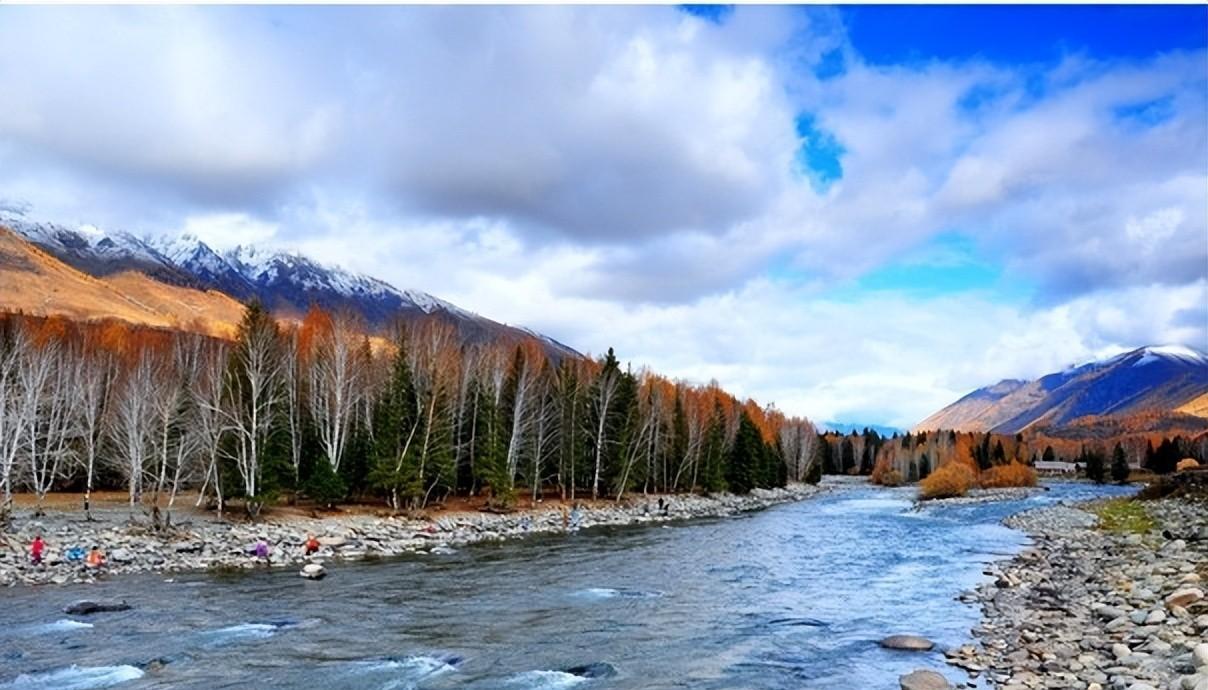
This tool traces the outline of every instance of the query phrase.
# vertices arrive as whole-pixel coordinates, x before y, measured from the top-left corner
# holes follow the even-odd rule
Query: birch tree
[[[213,343],[204,348],[199,358],[195,375],[190,378],[190,390],[194,411],[191,427],[202,464],[202,482],[197,501],[199,507],[205,498],[210,487],[213,488],[218,518],[223,518],[224,506],[220,467],[221,447],[228,428],[226,423],[234,416],[224,407],[228,402],[224,395],[228,355],[227,345],[220,343]]]
[[[276,325],[268,314],[254,302],[246,310],[226,380],[225,394],[226,402],[220,408],[226,419],[226,427],[233,438],[230,448],[223,453],[234,465],[240,478],[249,516],[257,517],[263,505],[263,463],[269,437],[282,401],[280,342]]]
[[[126,481],[132,519],[136,507],[141,501],[145,468],[152,454],[156,417],[155,398],[159,375],[154,357],[149,349],[143,349],[138,355],[136,363],[126,371],[117,387],[109,433],[115,453],[114,458],[115,467]]]
[[[359,355],[361,340],[355,323],[347,315],[330,320],[315,339],[310,360],[310,414],[317,430],[321,446],[333,472],[338,472],[343,454],[347,444],[361,389],[366,383]]]
[[[305,409],[304,386],[306,375],[304,368],[304,354],[301,347],[299,329],[291,329],[284,337],[284,349],[282,367],[283,398],[288,429],[290,449],[290,462],[295,487],[299,485],[301,480],[300,475],[304,435],[304,419]]]
[[[29,406],[29,399],[23,394],[21,368],[32,343],[24,328],[17,324],[7,336],[0,339],[0,482],[3,486],[3,504],[0,508],[0,523],[7,527],[11,514],[12,496],[17,476],[19,453],[28,425],[32,424],[34,412]]]
[[[513,492],[524,442],[540,419],[532,411],[539,406],[540,387],[546,362],[545,355],[535,341],[530,341],[517,347],[506,390],[507,414],[510,428],[506,451],[507,492]]]
[[[79,463],[84,472],[84,493],[83,506],[86,520],[92,521],[91,506],[91,496],[94,486],[98,457],[104,434],[107,405],[116,370],[113,357],[94,348],[80,348],[74,352],[79,364],[77,386],[76,410],[79,441]]]
[[[593,415],[592,421],[594,467],[591,486],[593,500],[598,499],[601,474],[607,454],[607,448],[617,442],[612,436],[612,422],[616,413],[617,399],[621,386],[622,374],[611,347],[593,387],[590,403]]]
[[[32,422],[26,426],[26,438],[22,451],[27,461],[29,486],[34,493],[37,501],[36,515],[42,515],[42,507],[46,496],[69,464],[76,429],[70,405],[75,385],[76,363],[64,353],[66,349],[61,343],[51,340],[41,345],[28,348],[20,372],[21,384],[28,409],[34,410]]]

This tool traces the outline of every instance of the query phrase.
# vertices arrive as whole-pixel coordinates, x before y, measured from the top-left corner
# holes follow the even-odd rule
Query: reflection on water
[[[1048,492],[1019,501],[913,509],[911,489],[847,488],[821,498],[737,518],[697,522],[671,529],[615,528],[469,547],[437,559],[419,557],[389,562],[331,565],[327,580],[307,583],[291,571],[250,573],[238,578],[132,576],[90,586],[8,589],[0,616],[0,688],[212,687],[385,688],[869,688],[896,687],[896,676],[924,665],[958,678],[938,650],[966,642],[979,614],[954,598],[979,581],[984,563],[1020,548],[1025,537],[998,524],[1001,517],[1026,507],[1130,489],[1054,483]],[[62,616],[63,605],[83,597],[128,599],[134,610],[89,617],[84,625]],[[876,640],[895,632],[918,632],[938,642],[937,652],[922,655],[881,649]]]

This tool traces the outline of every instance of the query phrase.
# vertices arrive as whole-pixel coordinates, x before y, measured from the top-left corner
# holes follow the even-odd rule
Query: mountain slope
[[[142,239],[123,232],[106,233],[91,227],[73,229],[58,224],[34,222],[12,212],[0,215],[0,223],[53,257],[98,280],[118,276],[127,289],[134,289],[135,274],[169,286],[228,296],[242,302],[255,298],[281,318],[300,318],[313,304],[332,311],[348,311],[362,317],[370,330],[381,330],[398,318],[408,320],[435,316],[455,326],[465,342],[518,341],[536,337],[553,357],[578,356],[575,350],[551,338],[482,317],[422,291],[398,289],[381,280],[317,262],[298,254],[242,246],[220,254],[191,234],[173,238]],[[223,319],[223,310],[190,292],[183,292],[157,302],[167,290],[139,284],[137,292],[143,299],[173,311],[183,306],[207,319]],[[0,295],[0,308],[20,308]]]
[[[1204,406],[1201,399],[1208,393],[1208,355],[1188,347],[1168,345],[1145,347],[1104,360],[1075,367],[1028,382],[1009,380],[973,392],[918,423],[915,430],[953,429],[965,431],[1015,433],[1031,428],[1060,428],[1086,417],[1145,417],[1147,424],[1156,423],[1163,415],[1192,414]]]
[[[230,337],[242,312],[242,305],[222,293],[198,291],[161,282],[136,272],[125,272],[103,278],[94,277],[70,266],[0,226],[0,308],[41,316],[63,316],[74,320],[87,321],[110,318],[153,327],[186,329],[222,337]]]

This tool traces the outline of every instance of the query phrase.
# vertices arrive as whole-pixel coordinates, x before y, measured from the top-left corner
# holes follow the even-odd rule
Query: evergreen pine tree
[[[702,486],[706,492],[715,492],[727,490],[725,471],[725,442],[724,413],[719,401],[715,407],[706,437],[705,448],[703,455],[703,467],[700,480]]]
[[[421,431],[413,378],[407,358],[406,340],[400,337],[392,365],[390,380],[375,406],[374,415],[375,436],[372,451],[372,466],[368,478],[372,485],[388,492],[392,507],[401,508],[404,501],[416,498],[423,491],[418,478],[416,462],[416,441]]]
[[[1103,456],[1098,450],[1089,450],[1084,448],[1083,453],[1083,462],[1085,469],[1086,476],[1097,483],[1104,483],[1106,476],[1106,469]]]
[[[854,449],[850,438],[845,437],[842,442],[840,448],[840,470],[842,474],[850,474],[855,467]]]
[[[865,475],[871,474],[874,464],[872,443],[866,441],[861,451],[860,474]]]
[[[760,466],[766,462],[766,446],[757,428],[747,413],[743,411],[740,416],[738,431],[729,458],[726,469],[726,481],[730,491],[740,494],[748,493],[759,484],[761,477]]]
[[[332,470],[330,463],[324,459],[315,463],[312,471],[303,488],[306,494],[317,503],[325,507],[330,508],[344,499],[347,493],[347,486],[343,478]]]
[[[805,483],[812,484],[818,484],[822,478],[824,466],[824,462],[830,462],[830,446],[823,438],[816,444],[815,453],[815,457],[804,479]]]
[[[1121,484],[1127,482],[1130,471],[1125,452],[1120,443],[1117,443],[1113,451],[1113,456],[1111,468],[1111,475],[1113,480]]]

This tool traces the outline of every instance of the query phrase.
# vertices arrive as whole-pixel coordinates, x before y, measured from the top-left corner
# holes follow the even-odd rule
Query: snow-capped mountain
[[[1008,380],[976,390],[919,423],[916,430],[948,429],[1016,433],[1032,427],[1060,427],[1083,417],[1124,417],[1132,415],[1184,412],[1193,407],[1196,401],[1208,395],[1208,355],[1194,348],[1181,345],[1162,345],[1144,347],[1111,357],[1082,364],[1030,381]]]
[[[383,327],[396,318],[436,315],[451,320],[467,340],[479,341],[501,336],[537,336],[552,353],[578,354],[555,340],[523,329],[501,324],[463,309],[427,293],[415,289],[401,290],[377,278],[322,264],[300,254],[244,245],[225,252],[217,252],[195,236],[140,238],[125,232],[105,232],[91,226],[72,228],[59,224],[31,221],[22,214],[0,211],[0,226],[7,227],[68,265],[97,278],[132,270],[174,285],[222,292],[243,301],[255,298],[278,314],[298,316],[314,304],[330,310],[349,310],[362,316],[370,327]]]
[[[128,233],[120,232],[105,233],[92,226],[84,226],[73,229],[59,224],[29,221],[22,216],[8,213],[0,215],[0,224],[13,230],[26,239],[77,269],[94,276],[104,276],[129,270],[138,271],[156,279],[176,285],[190,285],[193,281],[187,271],[183,271],[160,253],[151,243]]]

